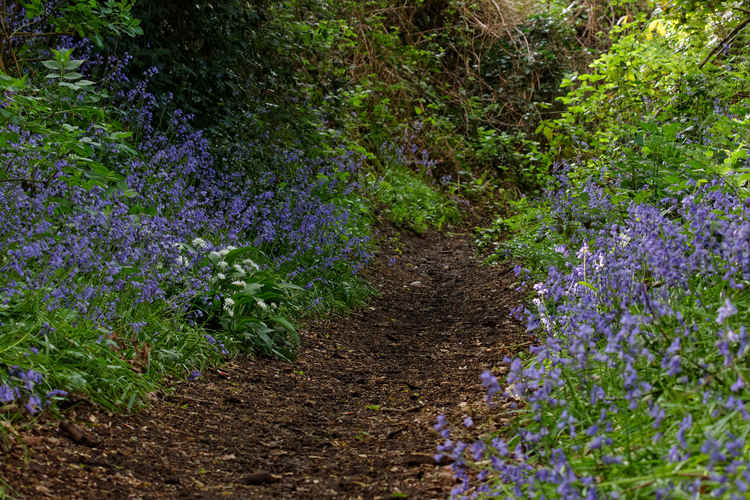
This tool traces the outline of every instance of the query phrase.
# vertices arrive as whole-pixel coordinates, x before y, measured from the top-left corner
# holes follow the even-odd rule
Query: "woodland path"
[[[263,359],[236,360],[193,381],[179,382],[174,391],[155,394],[151,405],[132,416],[112,415],[83,403],[63,411],[66,419],[85,431],[77,440],[51,417],[41,420],[4,447],[0,472],[20,498],[238,498],[246,499],[385,498],[446,498],[454,484],[449,465],[436,465],[433,458],[440,436],[432,429],[437,415],[443,412],[456,427],[468,415],[485,428],[501,426],[506,419],[497,410],[488,414],[478,375],[529,344],[529,340],[508,312],[518,300],[512,272],[507,268],[481,266],[468,234],[414,236],[387,229],[382,233],[382,250],[366,274],[381,293],[366,306],[348,315],[309,322],[302,331],[303,344],[296,364]]]

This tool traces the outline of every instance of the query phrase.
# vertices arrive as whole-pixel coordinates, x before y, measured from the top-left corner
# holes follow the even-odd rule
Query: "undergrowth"
[[[385,172],[379,179],[373,172],[368,175],[367,183],[374,186],[373,190],[375,199],[385,207],[388,219],[398,226],[404,227],[421,234],[432,228],[441,229],[444,225],[457,222],[459,218],[457,203],[427,184],[416,174],[404,166],[398,165],[386,168]]]
[[[385,98],[373,113],[350,115],[360,97],[369,103],[368,88],[385,84],[376,74],[368,82],[346,71],[359,53],[351,23],[357,3],[307,5],[297,2],[183,2],[31,0],[3,3],[0,61],[0,272],[0,406],[13,419],[36,413],[64,399],[87,398],[111,410],[131,410],[168,377],[197,377],[204,368],[240,353],[294,360],[299,343],[296,323],[303,317],[358,305],[373,291],[358,275],[370,258],[374,206],[385,209],[394,222],[419,232],[457,221],[456,203],[439,189],[428,169],[430,158],[417,136],[399,122],[408,99],[392,107]],[[381,49],[411,54],[408,65],[418,68],[420,52],[391,37],[387,23],[379,25]]]
[[[495,246],[495,259],[513,259],[529,301],[514,314],[539,341],[528,353],[505,361],[506,375],[490,369],[481,376],[490,403],[515,416],[508,431],[482,435],[473,443],[452,440],[451,426],[442,417],[436,426],[445,439],[438,452],[452,454],[460,484],[453,491],[454,498],[746,498],[750,485],[750,423],[747,356],[750,301],[750,193],[748,189],[748,58],[741,48],[748,36],[740,33],[715,52],[710,49],[742,22],[746,12],[729,3],[710,7],[680,1],[624,23],[614,31],[612,47],[591,65],[589,73],[571,75],[564,82],[566,108],[560,117],[539,126],[550,142],[549,159],[553,174],[542,197],[518,200],[515,215],[501,218],[478,234],[479,243]]]

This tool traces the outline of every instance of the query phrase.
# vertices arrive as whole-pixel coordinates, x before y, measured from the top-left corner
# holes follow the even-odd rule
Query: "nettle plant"
[[[135,157],[137,153],[126,141],[132,134],[108,117],[106,110],[101,104],[106,94],[93,88],[93,83],[77,71],[85,61],[71,58],[72,50],[52,50],[54,58],[41,62],[50,72],[47,76],[50,85],[35,85],[26,77],[20,79],[0,74],[0,89],[5,93],[6,99],[0,118],[0,152],[5,160],[16,164],[0,174],[4,182],[20,183],[30,189],[43,190],[57,180],[62,180],[69,185],[90,189],[96,186],[113,193],[118,191],[127,195],[132,194],[124,180],[113,167],[113,163]]]

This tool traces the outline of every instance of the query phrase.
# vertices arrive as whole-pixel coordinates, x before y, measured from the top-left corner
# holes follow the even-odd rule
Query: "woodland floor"
[[[240,498],[244,499],[313,498],[446,498],[454,484],[449,465],[437,465],[432,458],[440,438],[433,428],[437,414],[445,414],[457,428],[465,416],[471,416],[484,430],[501,427],[508,420],[501,410],[487,411],[479,376],[484,369],[500,366],[503,357],[523,349],[531,342],[508,313],[519,299],[513,285],[514,275],[507,267],[481,266],[468,234],[414,236],[387,229],[382,232],[382,249],[366,275],[381,293],[362,308],[346,315],[308,322],[302,332],[303,343],[296,364],[264,359],[238,359],[193,381],[179,382],[174,389],[153,395],[151,405],[132,415],[113,415],[84,403],[65,409],[63,422],[48,416],[25,428],[5,443],[0,460],[0,474],[17,498]]]

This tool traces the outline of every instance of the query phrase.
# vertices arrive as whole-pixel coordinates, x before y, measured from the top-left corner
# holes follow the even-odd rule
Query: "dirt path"
[[[509,310],[517,300],[511,286],[514,276],[508,269],[491,269],[477,263],[468,235],[418,237],[390,234],[368,277],[383,293],[369,305],[349,316],[318,321],[305,327],[300,357],[295,365],[266,360],[239,360],[194,381],[181,383],[172,394],[156,395],[151,406],[133,416],[115,416],[85,406],[67,410],[66,417],[89,433],[76,443],[53,422],[42,423],[4,450],[0,473],[22,498],[241,498],[245,499],[312,498],[446,498],[454,484],[449,466],[437,466],[432,458],[439,437],[432,427],[438,414],[445,413],[455,424],[468,415],[487,425],[502,425],[501,419],[489,423],[484,406],[478,375],[527,342],[518,326],[509,317]]]

